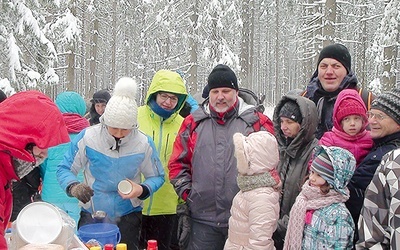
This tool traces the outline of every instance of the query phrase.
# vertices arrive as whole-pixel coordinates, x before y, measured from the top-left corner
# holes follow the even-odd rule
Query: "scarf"
[[[167,119],[176,111],[175,109],[171,110],[167,110],[160,107],[157,103],[155,99],[151,99],[148,103],[148,104],[153,111],[154,112],[161,117],[165,119]]]
[[[343,195],[339,193],[332,189],[326,195],[322,194],[319,187],[314,187],[309,185],[309,181],[305,181],[307,182],[302,186],[302,189],[295,202],[290,212],[288,227],[285,239],[284,250],[294,250],[301,249],[306,214],[307,210],[316,210],[330,205],[336,203],[342,203],[348,200],[349,196],[349,192],[346,187],[347,194]]]
[[[241,191],[245,192],[248,191],[261,187],[272,187],[276,186],[279,182],[280,181],[276,181],[270,172],[260,174],[248,176],[246,175],[238,175],[237,179],[237,183]]]
[[[81,132],[84,128],[89,127],[89,123],[87,119],[84,118],[77,114],[69,113],[63,113],[63,118],[67,128],[68,133],[77,133]]]

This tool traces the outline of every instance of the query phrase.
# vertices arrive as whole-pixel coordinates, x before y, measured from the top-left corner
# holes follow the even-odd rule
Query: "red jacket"
[[[15,94],[8,98],[0,104],[0,233],[0,249],[7,249],[7,245],[4,237],[5,231],[11,215],[12,207],[12,195],[10,186],[11,180],[20,180],[14,171],[12,158],[18,158],[25,161],[34,162],[35,160],[31,153],[25,150],[27,144],[32,143],[41,149],[45,149],[63,143],[69,142],[69,136],[61,113],[57,107],[50,98],[37,91],[25,91]]]

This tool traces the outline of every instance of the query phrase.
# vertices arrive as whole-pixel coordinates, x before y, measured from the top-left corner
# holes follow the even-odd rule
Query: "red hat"
[[[340,104],[337,109],[336,118],[338,123],[340,124],[343,119],[347,116],[352,115],[358,115],[362,117],[364,121],[367,121],[366,111],[365,105],[354,99],[347,98],[347,99],[342,100]]]

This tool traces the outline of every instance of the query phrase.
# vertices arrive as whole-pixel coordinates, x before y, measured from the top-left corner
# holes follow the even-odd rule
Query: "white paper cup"
[[[118,189],[121,193],[125,194],[129,194],[132,190],[133,189],[131,184],[130,182],[126,180],[121,180],[123,181],[120,181],[118,185]]]

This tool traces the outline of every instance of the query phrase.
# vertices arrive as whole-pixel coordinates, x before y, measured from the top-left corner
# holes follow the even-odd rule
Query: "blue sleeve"
[[[85,133],[85,130],[83,130],[72,140],[69,148],[65,154],[62,161],[57,167],[57,171],[56,173],[58,182],[63,190],[67,191],[67,187],[73,183],[80,182],[77,177],[78,169],[85,167],[79,163],[79,156],[81,159],[84,154],[82,148],[79,148],[78,144],[82,139]]]
[[[190,113],[192,113],[199,108],[199,106],[197,102],[190,93],[189,95],[188,93],[188,97],[186,101],[187,102],[191,105],[191,109]]]

